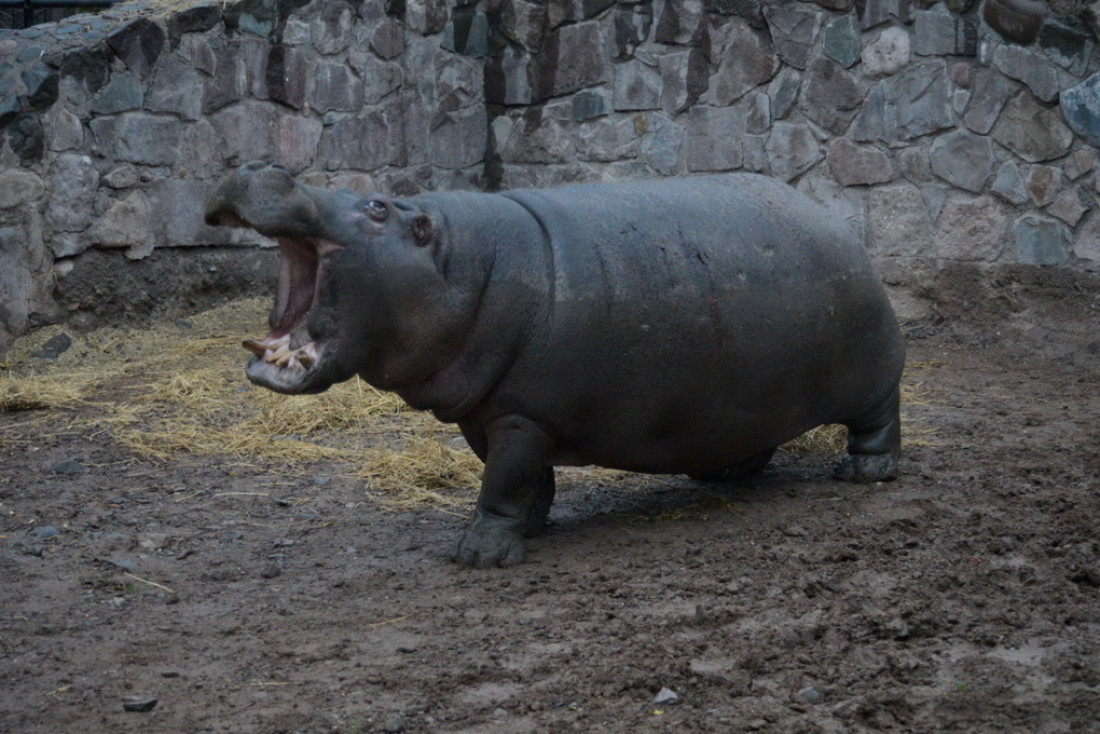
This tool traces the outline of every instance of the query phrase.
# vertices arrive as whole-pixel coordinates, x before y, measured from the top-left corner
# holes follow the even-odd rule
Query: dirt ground
[[[975,289],[923,293],[935,299],[929,320],[910,325],[903,477],[891,483],[857,487],[832,481],[830,453],[782,453],[759,479],[707,486],[684,479],[563,470],[548,532],[530,543],[528,563],[509,569],[472,572],[446,560],[473,495],[457,489],[459,505],[397,511],[340,462],[244,461],[178,452],[159,460],[134,452],[97,421],[106,408],[99,398],[67,408],[0,412],[0,731],[30,734],[65,732],[738,732],[1100,732],[1100,341],[1100,294],[1094,277],[1069,283],[1036,282],[1025,271]]]

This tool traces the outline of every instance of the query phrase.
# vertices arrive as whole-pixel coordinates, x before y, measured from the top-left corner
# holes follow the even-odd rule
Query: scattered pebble
[[[47,340],[32,356],[43,359],[56,360],[63,353],[69,349],[72,344],[72,340],[67,334],[61,333]]]
[[[803,701],[812,705],[820,704],[823,698],[822,693],[812,686],[808,686],[797,691],[797,697]]]
[[[137,571],[137,565],[132,561],[126,558],[119,557],[119,558],[104,559],[107,561],[106,562],[116,567],[132,573]]]
[[[677,702],[679,700],[679,696],[672,690],[666,687],[662,687],[661,689],[655,697],[653,701],[656,704],[668,704]]]
[[[493,712],[493,717],[496,719],[503,719],[509,717],[509,712],[505,709],[501,707],[497,707]]]
[[[281,575],[282,570],[278,563],[269,563],[260,571],[260,575],[262,578],[269,579],[275,578]]]
[[[404,714],[400,713],[389,719],[385,725],[384,731],[390,734],[397,734],[404,731],[406,728],[406,718]]]
[[[158,699],[154,698],[145,698],[143,699],[131,699],[124,701],[123,705],[124,711],[135,712],[147,712],[152,710],[158,704]]]
[[[53,465],[50,469],[53,473],[68,474],[74,475],[82,473],[87,470],[80,462],[74,459],[69,459]]]
[[[315,476],[312,481],[315,486],[320,487],[324,487],[328,485],[331,481],[331,477],[321,476]]]
[[[55,526],[46,526],[35,527],[32,533],[37,540],[46,540],[57,536],[61,533]]]

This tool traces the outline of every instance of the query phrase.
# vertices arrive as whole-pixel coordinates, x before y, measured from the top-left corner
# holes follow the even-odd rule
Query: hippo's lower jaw
[[[279,392],[296,393],[301,391],[301,386],[307,382],[311,372],[320,360],[323,347],[317,342],[312,340],[302,346],[292,349],[292,341],[290,333],[279,337],[270,335],[262,340],[250,339],[246,340],[241,344],[255,355],[249,362],[246,368],[246,374],[251,382]]]

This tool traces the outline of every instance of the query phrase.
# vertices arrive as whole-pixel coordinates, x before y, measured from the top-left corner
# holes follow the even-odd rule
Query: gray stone
[[[768,93],[771,100],[771,111],[773,119],[785,119],[797,100],[801,89],[801,74],[796,70],[786,67],[772,81],[768,87]]]
[[[804,70],[810,58],[819,29],[822,13],[795,4],[784,2],[766,6],[764,12],[768,22],[776,52],[786,64]]]
[[[768,38],[754,30],[744,21],[739,18],[733,18],[729,20],[728,36],[722,50],[718,67],[710,82],[708,95],[711,103],[716,106],[727,106],[751,90],[773,78],[781,66]]]
[[[551,34],[550,46],[556,53],[540,54],[540,65],[536,73],[538,81],[536,91],[539,99],[570,93],[597,84],[604,80],[607,70],[601,46],[599,24],[596,20],[561,27]]]
[[[575,159],[576,154],[571,127],[563,122],[550,118],[537,119],[533,116],[525,115],[516,124],[508,138],[508,144],[500,151],[503,161],[511,163],[556,164],[571,162]]]
[[[662,80],[658,70],[636,59],[615,65],[613,106],[616,111],[646,110],[659,108],[662,89]]]
[[[24,164],[40,162],[45,152],[45,133],[40,114],[27,112],[15,115],[13,119],[7,123],[8,145]]]
[[[1016,220],[1012,227],[1012,232],[1015,242],[1015,254],[1018,262],[1030,265],[1059,265],[1068,261],[1071,250],[1071,236],[1067,227],[1061,222],[1031,214],[1027,214]]]
[[[664,115],[653,113],[646,115],[641,147],[642,157],[646,164],[662,175],[672,175],[677,172],[685,131],[676,123]]]
[[[486,68],[486,99],[491,104],[516,105],[526,105],[535,100],[535,94],[532,82],[532,59],[528,53],[518,48],[507,46],[499,53],[490,58]]]
[[[781,121],[774,123],[767,145],[771,173],[784,181],[790,181],[811,168],[824,158],[824,154],[812,129],[807,124]]]
[[[480,11],[473,11],[463,8],[456,8],[452,20],[445,30],[440,47],[475,58],[485,57],[489,51],[489,21],[487,15]]]
[[[651,3],[621,4],[616,8],[613,23],[615,50],[614,58],[618,61],[624,61],[633,58],[636,49],[648,39],[653,20],[653,9]]]
[[[1035,39],[1044,20],[1049,13],[1046,3],[1035,0],[986,0],[982,5],[982,17],[990,27],[1006,38],[1022,44],[1029,44]]]
[[[422,35],[433,35],[444,30],[448,17],[447,0],[405,0],[405,20],[411,29]]]
[[[655,42],[672,45],[689,45],[695,37],[703,16],[702,0],[681,0],[677,2],[665,3],[664,7],[659,18],[655,32]]]
[[[66,153],[58,156],[54,161],[48,176],[50,195],[46,209],[46,221],[51,231],[80,232],[87,228],[92,219],[92,209],[99,180],[99,175],[90,157],[74,153]]]
[[[746,132],[750,134],[767,134],[771,128],[770,99],[764,92],[757,90],[747,95],[735,106],[742,111],[744,115]]]
[[[1095,213],[1087,219],[1078,232],[1076,240],[1073,245],[1073,252],[1074,256],[1083,260],[1089,261],[1085,266],[1092,265],[1092,269],[1096,269],[1096,263],[1100,263],[1100,215]]]
[[[1027,189],[1032,202],[1039,207],[1044,207],[1052,203],[1063,190],[1062,173],[1058,167],[1037,165],[1030,168],[1026,180]]]
[[[26,99],[29,106],[34,110],[43,110],[49,108],[57,101],[59,93],[59,75],[57,71],[42,62],[22,71],[21,78],[26,89]]]
[[[943,4],[936,4],[931,10],[917,10],[914,14],[914,36],[913,49],[916,54],[926,56],[962,55],[971,56],[975,55],[977,50],[977,28],[972,20],[952,12]]]
[[[126,73],[114,74],[109,83],[101,90],[92,103],[91,110],[97,114],[108,115],[138,109],[142,106],[144,97],[142,85],[132,74]]]
[[[114,189],[125,189],[135,186],[139,181],[139,177],[137,169],[132,165],[128,163],[123,163],[106,174],[102,178],[103,183]]]
[[[481,162],[484,157],[487,134],[487,114],[484,106],[479,105],[438,115],[432,127],[431,142],[431,162],[435,165],[451,169],[464,168]]]
[[[400,89],[405,79],[405,75],[400,65],[395,63],[382,61],[369,54],[350,53],[348,57],[348,63],[357,73],[359,78],[350,83],[360,88],[359,92],[348,92],[354,99],[357,94],[361,104],[372,105],[378,104]],[[340,73],[333,71],[333,77],[338,78]],[[340,95],[340,90],[332,90],[333,94]]]
[[[370,50],[384,60],[389,60],[401,55],[405,49],[405,36],[402,27],[394,20],[388,18],[381,21],[372,33],[369,44]],[[517,4],[521,0],[516,0]]]
[[[44,193],[45,187],[41,178],[32,172],[20,169],[10,168],[5,170],[0,170],[0,209],[8,209],[23,205],[39,197]]]
[[[133,191],[125,198],[114,203],[93,226],[90,233],[92,244],[104,248],[130,248],[126,255],[131,259],[141,259],[152,252],[154,245],[154,239],[151,225],[152,215],[151,209],[145,195],[140,191]]]
[[[658,66],[662,81],[661,107],[669,114],[676,114],[685,110],[696,103],[707,90],[709,83],[709,66],[706,55],[699,49],[692,49],[688,51],[669,53],[658,58]]]
[[[767,141],[768,135],[746,135],[742,142],[743,154],[742,169],[748,171],[762,173],[766,172],[768,168]]]
[[[204,80],[201,74],[187,61],[173,54],[168,56],[158,65],[145,107],[152,112],[164,112],[178,114],[183,120],[198,120],[202,114],[202,98],[204,86]]]
[[[317,119],[296,114],[281,114],[275,127],[275,143],[272,154],[295,173],[299,172],[313,165],[316,157],[323,130],[323,124]],[[484,133],[477,141],[484,145]]]
[[[864,91],[857,79],[838,64],[824,57],[820,57],[810,64],[803,77],[803,92],[801,110],[809,118],[834,135],[842,135],[856,115],[864,99]]]
[[[1092,203],[1081,189],[1071,188],[1061,193],[1047,208],[1047,212],[1066,223],[1070,228],[1075,227],[1084,215],[1092,208]]]
[[[310,73],[305,97],[305,101],[309,108],[318,112],[324,112],[332,110],[345,111],[357,111],[363,105],[363,85],[346,63],[318,62]]]
[[[298,50],[292,47],[277,44],[271,46],[267,52],[263,72],[263,94],[256,94],[256,96],[273,100],[298,110],[304,106],[307,80],[307,64],[305,56]]]
[[[972,87],[973,91],[963,117],[964,124],[972,131],[984,135],[991,131],[1009,97],[1018,87],[1006,80],[1002,74],[993,69],[982,68],[974,76]]]
[[[829,167],[837,181],[843,186],[866,185],[890,182],[892,178],[892,172],[889,160],[881,150],[870,146],[860,146],[845,138],[837,138],[830,144],[826,156]]]
[[[973,196],[956,193],[947,198],[939,217],[936,237],[937,247],[936,256],[956,261],[974,261],[995,262],[1000,258],[1004,249],[1013,208],[990,196]]]
[[[993,57],[994,66],[1002,71],[1006,76],[1020,81],[1027,85],[1038,98],[1046,102],[1051,102],[1058,98],[1060,89],[1059,75],[1056,66],[1042,53],[1016,45],[1006,44],[997,48]]]
[[[125,64],[132,71],[144,79],[152,70],[164,46],[166,38],[165,32],[153,21],[145,17],[140,17],[110,33],[107,38],[107,44],[111,49]]]
[[[68,110],[59,106],[52,110],[48,122],[48,133],[47,138],[50,151],[57,152],[82,148],[84,144],[83,126],[79,117]]]
[[[349,41],[354,35],[351,31],[355,12],[349,4],[340,0],[318,4],[320,11],[314,18],[311,30],[311,37],[314,48],[322,55],[332,55],[341,53],[348,48]],[[407,7],[410,13],[417,0],[409,0]]]
[[[1062,114],[1070,128],[1079,135],[1091,146],[1100,148],[1100,73],[1092,75],[1079,84],[1061,92],[1060,103]]]
[[[572,120],[580,122],[607,115],[611,110],[611,106],[608,91],[599,89],[580,91],[572,97],[571,104]]]
[[[950,102],[948,81],[942,61],[909,66],[894,78],[881,81],[871,90],[850,132],[850,137],[861,142],[876,140],[892,145],[901,140],[909,140],[955,126]]]
[[[926,151],[923,147],[915,146],[897,150],[894,155],[901,173],[907,180],[917,184],[921,184],[932,180],[931,165]]]
[[[825,27],[822,38],[822,49],[824,54],[844,68],[848,68],[861,59],[861,42],[858,25],[854,16],[846,14],[830,21]]]
[[[866,0],[857,6],[861,29],[865,30],[890,21],[906,25],[911,21],[909,11],[913,0]]]
[[[604,118],[577,126],[577,150],[581,160],[607,163],[636,157],[639,151],[640,143],[634,119],[627,117],[616,119]]]
[[[220,3],[214,2],[209,2],[185,9],[170,16],[167,21],[167,29],[168,37],[174,44],[178,44],[183,34],[203,32],[213,28],[222,20],[222,9]]]
[[[538,51],[547,28],[547,8],[545,4],[526,0],[504,0],[501,6],[500,21],[500,32],[507,38],[520,46],[527,51],[533,53]]]
[[[1058,158],[1068,152],[1073,142],[1073,134],[1058,117],[1058,113],[1043,106],[1026,89],[1009,100],[991,132],[992,138],[1026,161],[1037,162]]]
[[[973,192],[980,192],[993,172],[995,161],[992,143],[988,137],[980,136],[965,130],[960,129],[938,137],[933,143],[930,152],[931,168],[936,175],[955,186]]]
[[[991,191],[1018,207],[1029,201],[1029,195],[1018,167],[1015,161],[1011,160],[1001,165],[991,187]]]
[[[867,213],[867,245],[870,252],[877,257],[905,257],[932,258],[936,256],[934,241],[934,228],[920,189],[915,185],[904,183],[871,188],[866,193]]]
[[[1085,73],[1094,47],[1093,41],[1086,32],[1053,20],[1049,20],[1043,24],[1038,37],[1039,45],[1053,61],[1077,77]]]
[[[109,157],[128,162],[147,165],[173,165],[177,161],[181,130],[181,124],[179,120],[138,112],[127,112],[117,117],[92,119],[90,125],[97,149]]]
[[[731,107],[714,108],[699,106],[689,112],[686,147],[686,163],[689,171],[730,171],[741,167],[743,159],[741,141],[746,132],[745,114],[740,109]]]
[[[1086,148],[1082,148],[1072,152],[1065,162],[1063,170],[1065,174],[1071,181],[1075,181],[1085,175],[1092,172],[1095,169],[1098,158],[1098,153],[1094,150]]]
[[[206,87],[203,94],[203,113],[208,115],[219,110],[228,105],[240,100],[244,83],[244,76],[238,47],[234,45],[213,50],[216,61],[216,68],[212,79],[207,80]]]
[[[869,78],[878,78],[894,74],[903,68],[909,63],[911,46],[909,33],[903,28],[895,27],[890,27],[883,30],[876,39],[864,47],[861,54],[863,74]]]

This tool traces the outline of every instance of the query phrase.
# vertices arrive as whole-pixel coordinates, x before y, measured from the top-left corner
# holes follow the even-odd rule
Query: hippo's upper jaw
[[[246,339],[242,345],[254,355],[247,365],[246,374],[253,383],[284,393],[318,392],[351,375],[338,375],[339,370],[326,361],[326,343],[311,327],[327,260],[344,247],[326,238],[318,215],[325,202],[317,200],[317,193],[297,184],[284,166],[257,162],[243,165],[221,185],[207,206],[205,219],[211,225],[251,228],[278,241],[280,252],[280,268],[275,301],[269,316],[270,333],[262,339]]]

